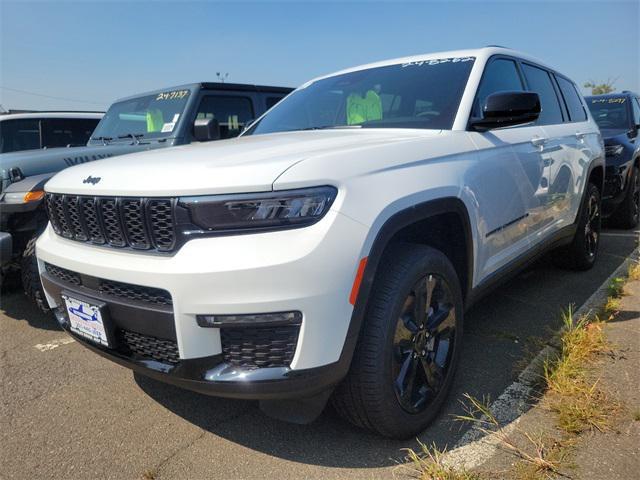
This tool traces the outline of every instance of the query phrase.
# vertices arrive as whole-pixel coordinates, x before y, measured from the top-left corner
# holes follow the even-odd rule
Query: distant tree
[[[590,87],[592,95],[596,95],[607,94],[615,91],[614,85],[617,79],[608,78],[606,82],[602,83],[597,83],[592,80],[584,84],[585,89]]]

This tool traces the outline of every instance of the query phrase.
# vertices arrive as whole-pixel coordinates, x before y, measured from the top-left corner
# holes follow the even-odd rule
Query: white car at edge
[[[559,263],[582,270],[592,267],[598,251],[604,154],[601,136],[573,82],[533,58],[505,48],[491,47],[395,59],[350,69],[306,83],[257,120],[240,138],[135,154],[65,169],[46,184],[49,226],[37,243],[39,267],[47,299],[61,325],[85,346],[106,357],[146,375],[196,391],[224,397],[256,399],[267,414],[292,421],[309,422],[321,412],[330,396],[339,411],[354,423],[390,437],[410,437],[425,428],[445,401],[460,353],[464,310],[484,293],[546,251],[560,248]]]

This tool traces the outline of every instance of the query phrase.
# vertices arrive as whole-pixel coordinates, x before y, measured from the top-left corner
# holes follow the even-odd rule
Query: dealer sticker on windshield
[[[70,330],[92,341],[108,347],[109,345],[106,331],[99,306],[92,305],[86,302],[63,295],[70,323]]]

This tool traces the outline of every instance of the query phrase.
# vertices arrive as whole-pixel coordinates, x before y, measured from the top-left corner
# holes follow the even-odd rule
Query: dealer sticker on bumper
[[[101,313],[100,308],[83,301],[64,295],[63,297],[70,322],[70,329],[75,333],[95,342],[108,347],[109,345],[106,332]]]

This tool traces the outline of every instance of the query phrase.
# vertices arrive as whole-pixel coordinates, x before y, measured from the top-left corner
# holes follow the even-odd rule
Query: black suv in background
[[[600,129],[604,139],[606,156],[606,168],[605,191],[603,198],[603,217],[610,217],[610,223],[614,226],[625,228],[633,228],[638,224],[640,213],[640,96],[632,92],[625,91],[619,93],[586,97],[587,103],[593,117]]]

